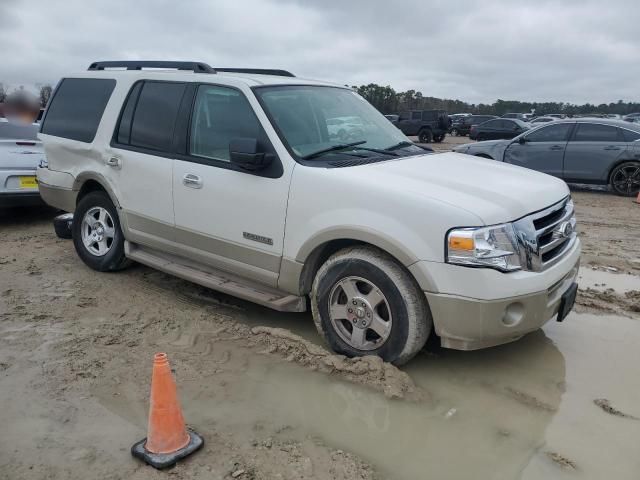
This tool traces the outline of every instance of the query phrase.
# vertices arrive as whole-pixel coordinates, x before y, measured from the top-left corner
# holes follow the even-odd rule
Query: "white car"
[[[319,332],[335,351],[352,356],[373,354],[400,365],[414,356],[434,333],[445,347],[468,350],[514,341],[554,318],[563,320],[574,304],[580,252],[572,203],[565,182],[545,174],[455,153],[428,153],[413,144],[381,114],[353,90],[342,86],[296,78],[284,70],[216,69],[201,63],[173,62],[99,62],[83,72],[64,78],[54,93],[40,132],[49,164],[37,171],[42,194],[47,203],[74,214],[72,241],[85,264],[98,271],[120,270],[133,260],[192,281],[282,311],[304,311],[309,303]],[[360,139],[347,144],[330,138],[327,121],[338,116],[360,117],[369,125]]]
[[[19,206],[41,205],[43,203],[40,197],[36,180],[36,167],[44,158],[44,153],[41,142],[37,138],[39,123],[25,123],[18,120],[9,120],[0,117],[0,208]]]

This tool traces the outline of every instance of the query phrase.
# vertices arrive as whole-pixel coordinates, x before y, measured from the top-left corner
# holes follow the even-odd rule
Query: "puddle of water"
[[[616,273],[591,269],[587,267],[579,269],[578,281],[581,288],[593,288],[599,290],[603,290],[611,288],[620,293],[625,293],[632,290],[640,290],[640,276],[623,273]]]
[[[640,434],[640,422],[608,415],[592,403],[595,398],[608,398],[614,406],[632,415],[640,416],[640,380],[637,373],[640,362],[640,325],[632,319],[571,313],[563,324],[553,323],[515,343],[482,351],[466,352],[443,350],[436,355],[422,354],[407,366],[406,370],[418,384],[432,395],[434,402],[418,404],[388,400],[376,392],[269,357],[250,355],[240,374],[236,372],[222,389],[209,388],[200,382],[181,381],[181,396],[188,411],[189,421],[195,425],[215,425],[216,430],[232,432],[248,441],[255,436],[255,424],[292,425],[295,435],[318,435],[332,446],[354,452],[372,464],[384,475],[394,479],[439,478],[539,479],[560,476],[563,470],[546,457],[546,452],[555,452],[575,462],[577,470],[571,473],[586,479],[600,479],[615,471],[615,479],[637,478],[637,439]],[[117,407],[111,398],[109,409],[115,412],[131,409],[131,402]],[[212,382],[220,382],[220,377],[212,377]]]

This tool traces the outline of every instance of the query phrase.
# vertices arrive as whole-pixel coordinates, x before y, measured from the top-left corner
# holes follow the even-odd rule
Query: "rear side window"
[[[624,129],[621,129],[623,133],[624,139],[626,142],[630,142],[640,140],[640,132],[633,131],[629,130],[622,128]]]
[[[618,128],[613,126],[585,123],[578,123],[576,132],[573,141],[607,142],[614,142],[621,141]]]
[[[526,138],[529,142],[565,142],[572,125],[571,123],[562,123],[543,127],[527,135]]]
[[[107,104],[116,84],[115,79],[81,78],[64,78],[56,90],[48,109],[42,127],[41,132],[45,134],[90,143],[94,140],[99,124]]]
[[[418,111],[415,111],[411,113],[411,116],[412,120],[420,120],[422,117],[422,113]]]
[[[160,151],[171,151],[175,124],[181,100],[185,91],[185,84],[181,83],[149,81],[145,81],[139,94],[131,123],[131,127],[129,144],[136,147]],[[126,140],[126,123],[129,104],[124,109],[120,128],[124,128],[122,138]],[[130,101],[135,91],[135,86],[130,95]],[[120,129],[117,136],[120,138]]]

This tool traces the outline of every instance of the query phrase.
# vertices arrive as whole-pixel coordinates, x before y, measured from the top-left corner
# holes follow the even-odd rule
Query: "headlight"
[[[447,263],[469,266],[486,267],[497,269],[501,271],[508,272],[521,269],[517,238],[513,227],[511,223],[487,227],[452,229],[447,236],[447,246],[446,259]]]

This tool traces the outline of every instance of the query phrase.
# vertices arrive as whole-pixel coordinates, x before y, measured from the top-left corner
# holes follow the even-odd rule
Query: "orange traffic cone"
[[[176,386],[169,365],[166,353],[157,353],[154,357],[150,402],[150,407],[147,437],[133,445],[131,451],[132,455],[159,469],[174,465],[179,459],[183,458],[202,447],[204,440],[196,433],[186,429],[184,420],[177,395]]]

